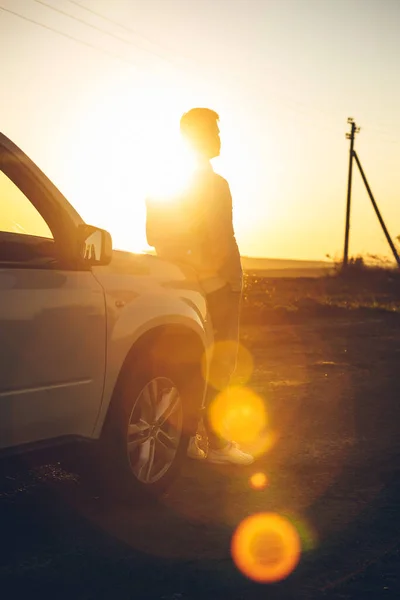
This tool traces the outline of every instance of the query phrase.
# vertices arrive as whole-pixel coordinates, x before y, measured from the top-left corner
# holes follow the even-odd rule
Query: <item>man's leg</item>
[[[233,292],[229,285],[207,296],[208,310],[214,330],[214,345],[207,388],[205,404],[206,412],[204,425],[207,432],[210,448],[220,448],[226,445],[227,441],[220,438],[215,432],[209,419],[209,410],[212,403],[219,392],[227,388],[236,366],[239,338],[239,324],[241,297],[240,292]]]
[[[210,366],[210,377],[206,397],[206,413],[204,423],[208,438],[208,444],[209,448],[207,458],[209,462],[220,464],[250,465],[254,460],[251,455],[241,450],[234,442],[221,438],[215,431],[210,419],[210,406],[220,391],[226,389],[236,368],[239,339],[239,324],[241,297],[240,292],[234,292],[227,286],[208,296],[208,303],[209,313],[213,324],[215,339],[215,349]],[[217,346],[222,342],[223,344],[220,350]]]
[[[215,431],[210,420],[210,407],[219,392],[227,388],[230,382],[231,377],[236,367],[239,338],[239,323],[241,296],[240,292],[234,292],[227,286],[207,296],[208,308],[214,331],[215,346],[212,356],[206,395],[205,408],[204,426],[208,439],[208,453],[207,458],[209,462],[224,464],[249,465],[254,461],[253,457],[240,449],[234,442],[221,438]],[[189,455],[193,458],[205,458],[203,450],[199,450],[197,443],[192,439],[193,444],[189,449]],[[222,341],[222,348],[217,348]]]
[[[209,418],[209,409],[217,394],[229,385],[230,379],[236,367],[239,331],[239,317],[241,296],[240,292],[232,292],[231,287],[227,286],[207,295],[207,307],[214,332],[214,347],[210,349],[212,358],[209,368],[209,375],[206,392],[204,417],[199,426],[200,435],[205,431],[209,449],[223,448],[228,442],[218,436],[211,425]],[[200,448],[197,437],[191,439],[189,446],[188,455],[192,458],[200,459],[205,457],[204,451]],[[229,342],[220,347],[220,342]]]

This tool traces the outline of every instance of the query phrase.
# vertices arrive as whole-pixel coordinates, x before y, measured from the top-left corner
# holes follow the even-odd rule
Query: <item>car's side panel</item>
[[[105,302],[103,290],[91,272],[77,272],[48,269],[11,268],[0,269],[0,349],[1,353],[0,370],[0,449],[62,436],[73,435],[91,436],[103,393],[105,364],[106,328]]]

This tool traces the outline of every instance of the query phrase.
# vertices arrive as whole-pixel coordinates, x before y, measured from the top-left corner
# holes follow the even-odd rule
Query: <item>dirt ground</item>
[[[88,494],[77,477],[56,464],[47,464],[31,469],[22,466],[9,472],[0,496],[0,581],[3,598],[31,597],[84,600],[99,598],[181,600],[198,599],[257,600],[261,598],[376,598],[400,598],[400,464],[400,315],[373,310],[366,312],[349,311],[327,318],[306,317],[291,323],[246,324],[242,330],[242,342],[254,359],[254,369],[248,386],[264,399],[274,443],[250,468],[218,467],[188,460],[179,479],[159,505],[130,508],[106,507],[101,499]],[[285,580],[274,584],[257,584],[240,573],[233,563],[230,547],[233,532],[246,516],[265,511],[287,516],[300,534],[302,549],[299,565]],[[260,490],[253,489],[248,480],[256,471],[267,475],[268,485]]]

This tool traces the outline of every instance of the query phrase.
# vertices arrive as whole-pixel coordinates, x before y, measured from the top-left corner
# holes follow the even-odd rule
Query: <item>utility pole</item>
[[[399,255],[387,229],[371,190],[357,154],[354,148],[354,144],[355,134],[360,132],[360,127],[357,127],[353,118],[348,118],[348,122],[351,126],[351,131],[346,134],[346,139],[350,140],[349,170],[348,177],[347,202],[346,209],[345,241],[344,245],[343,268],[348,267],[348,253],[349,247],[350,225],[351,199],[352,172],[353,162],[353,158],[354,158],[358,167],[364,184],[378,219],[398,266],[400,267],[400,259]]]
[[[346,139],[350,139],[349,165],[348,178],[347,199],[346,212],[345,235],[344,249],[343,264],[343,268],[346,268],[348,264],[349,238],[350,232],[350,223],[351,201],[352,172],[354,150],[354,144],[355,134],[361,130],[356,125],[353,118],[348,118],[348,122],[351,126],[351,132],[346,134]]]

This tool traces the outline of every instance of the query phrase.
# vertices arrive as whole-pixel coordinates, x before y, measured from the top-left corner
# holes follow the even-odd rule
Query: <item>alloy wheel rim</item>
[[[130,467],[135,477],[142,483],[149,485],[161,479],[169,469],[175,459],[182,433],[183,414],[181,397],[178,389],[170,378],[156,377],[147,383],[140,392],[135,402],[130,415],[127,436],[127,450]]]

